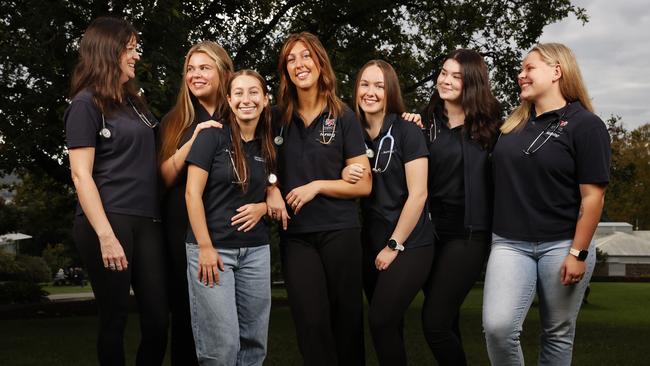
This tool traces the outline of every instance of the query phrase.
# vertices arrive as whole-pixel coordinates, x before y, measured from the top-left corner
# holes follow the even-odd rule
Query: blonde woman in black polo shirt
[[[171,366],[189,366],[197,364],[195,346],[191,328],[187,276],[187,263],[185,241],[189,223],[185,199],[187,167],[184,161],[201,129],[221,126],[220,121],[228,114],[229,108],[226,97],[228,81],[234,70],[233,64],[227,52],[217,43],[210,41],[204,41],[193,45],[187,53],[183,67],[183,77],[176,104],[162,120],[161,126],[159,160],[161,177],[167,188],[162,203],[165,240],[170,265],[169,272],[170,291],[175,295],[170,297],[171,323]]]
[[[299,347],[306,365],[364,365],[360,228],[357,207],[353,198],[369,194],[371,189],[370,167],[365,152],[361,127],[353,112],[337,97],[335,76],[328,55],[317,37],[309,33],[289,35],[281,50],[278,69],[280,76],[278,106],[275,110],[278,123],[275,141],[279,148],[280,189],[292,213],[286,232],[282,232],[281,247],[284,274],[290,305],[296,328]],[[359,183],[351,185],[340,178],[342,167],[354,163],[360,163],[368,170]]]
[[[571,364],[576,318],[595,263],[594,233],[603,207],[605,188],[609,180],[610,151],[609,138],[605,125],[594,113],[575,58],[571,50],[562,44],[548,43],[535,46],[524,58],[518,78],[522,103],[508,118],[501,129],[502,133],[493,152],[495,188],[495,206],[493,226],[493,242],[485,279],[483,322],[490,360],[493,365],[523,365],[524,361],[519,339],[523,322],[537,292],[542,331],[539,364],[558,366]]]
[[[149,113],[134,84],[135,66],[140,58],[137,46],[137,30],[128,22],[119,18],[103,17],[93,21],[83,35],[79,48],[79,61],[72,75],[71,86],[72,101],[65,113],[66,144],[69,150],[70,167],[79,202],[73,226],[73,237],[89,274],[99,313],[99,333],[97,343],[99,365],[124,365],[124,334],[128,312],[129,293],[132,286],[138,303],[142,336],[136,359],[136,365],[161,365],[167,342],[168,315],[165,259],[161,231],[156,162],[155,118]]]

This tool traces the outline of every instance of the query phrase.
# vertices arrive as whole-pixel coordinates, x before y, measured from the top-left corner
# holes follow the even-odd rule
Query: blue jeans
[[[198,280],[198,261],[199,249],[197,245],[188,243],[186,247],[188,265],[187,270],[192,325],[198,361],[202,365],[262,365],[266,352],[271,299],[270,280],[270,252],[269,245],[247,248],[229,249],[223,248],[218,250],[224,265],[224,271],[219,273],[219,284],[212,287],[206,286]]]
[[[493,233],[493,242],[487,266],[484,289],[483,312],[483,324],[489,356],[492,365],[525,365],[519,338],[524,320],[536,293],[539,300],[539,309],[542,331],[539,365],[563,366],[571,364],[573,343],[576,321],[585,290],[591,277],[596,259],[594,242],[591,243],[586,261],[586,271],[582,280],[574,285],[564,286],[560,280],[560,270],[572,244],[572,240],[566,240],[547,242],[531,242],[505,239]]]

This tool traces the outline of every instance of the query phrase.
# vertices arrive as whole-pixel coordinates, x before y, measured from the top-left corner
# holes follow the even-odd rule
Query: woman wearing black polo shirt
[[[488,156],[496,139],[498,127],[501,121],[499,105],[491,91],[486,64],[482,56],[474,50],[459,49],[451,52],[446,56],[436,82],[436,89],[426,110],[425,115],[429,140],[429,204],[437,236],[435,257],[429,279],[425,288],[425,300],[422,311],[423,330],[428,344],[440,365],[466,365],[466,360],[458,324],[461,305],[480,274],[489,252],[490,235],[492,216],[492,181]]]
[[[364,288],[369,302],[369,323],[379,363],[383,365],[407,365],[403,336],[403,317],[409,305],[426,280],[432,264],[434,252],[434,238],[433,227],[426,208],[427,189],[428,151],[424,136],[417,126],[398,117],[405,111],[397,76],[391,65],[381,60],[374,60],[365,64],[358,73],[354,89],[353,107],[365,130],[366,152],[370,159],[373,175],[372,191],[370,197],[362,199],[363,227],[362,231]],[[364,171],[361,166],[350,166],[350,173],[356,173]],[[351,178],[355,180],[358,176],[354,174]]]
[[[297,332],[299,347],[306,365],[362,365],[364,361],[360,233],[357,210],[354,198],[369,194],[371,189],[370,167],[365,152],[361,127],[353,112],[340,101],[336,94],[336,80],[328,55],[320,42],[313,34],[301,33],[289,36],[282,48],[279,61],[280,87],[276,117],[280,120],[276,142],[279,146],[279,164],[281,190],[293,212],[287,231],[283,233],[281,243],[284,277],[287,287],[289,301]],[[359,183],[351,184],[340,179],[342,167],[352,163],[361,163],[367,170]]]
[[[140,57],[137,48],[137,32],[130,23],[121,19],[105,17],[94,20],[84,34],[79,47],[79,61],[73,73],[71,84],[72,101],[65,114],[66,137],[72,175],[79,202],[73,228],[74,239],[87,268],[99,310],[100,324],[97,344],[99,364],[104,365],[125,365],[123,339],[127,317],[129,293],[132,286],[138,303],[142,336],[136,359],[138,365],[161,365],[167,341],[168,309],[166,299],[165,263],[158,203],[155,127],[157,122],[148,111],[134,84],[135,66]]]
[[[485,282],[483,322],[490,360],[495,365],[522,365],[524,361],[519,340],[522,324],[537,292],[542,332],[539,365],[570,365],[577,315],[595,263],[593,235],[602,212],[605,188],[609,180],[610,146],[605,124],[595,115],[573,53],[563,44],[549,43],[535,46],[524,59],[518,78],[522,103],[508,118],[501,128],[502,133],[494,149],[495,207],[492,250],[488,263]]]
[[[232,61],[224,49],[215,42],[203,41],[193,46],[186,55],[183,70],[183,81],[174,108],[162,119],[159,156],[161,175],[168,189],[163,199],[163,216],[166,244],[170,265],[171,343],[171,365],[197,365],[195,346],[191,330],[187,277],[187,262],[185,250],[185,241],[188,225],[187,209],[185,203],[185,194],[187,170],[185,160],[199,132],[203,129],[213,127],[222,127],[218,121],[229,112],[226,97],[228,80],[233,70]]]
[[[275,182],[275,149],[273,142],[270,110],[266,83],[260,75],[250,70],[242,70],[232,76],[228,85],[228,100],[231,112],[223,129],[209,128],[200,132],[193,144],[186,160],[188,164],[186,198],[191,229],[187,234],[188,279],[193,331],[199,363],[203,365],[262,365],[266,352],[267,335],[271,301],[270,284],[270,253],[267,229],[260,219],[268,211],[265,201],[267,182]]]

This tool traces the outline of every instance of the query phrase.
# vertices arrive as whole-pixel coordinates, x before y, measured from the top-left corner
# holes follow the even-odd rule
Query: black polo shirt
[[[112,134],[110,138],[99,137],[99,133],[102,128],[102,114],[95,104],[90,90],[86,89],[76,94],[64,115],[67,149],[94,147],[95,151],[92,175],[99,192],[103,207],[105,212],[155,218],[160,218],[158,187],[156,144],[156,131],[142,122],[131,106],[126,102],[110,114],[104,116],[105,124]],[[77,215],[84,214],[79,203],[76,210]],[[153,123],[154,117],[148,112],[147,116]]]
[[[365,146],[373,150],[374,154],[370,160],[371,168],[375,167],[383,172],[373,171],[373,183],[371,195],[362,199],[362,203],[364,223],[364,231],[369,233],[363,236],[372,240],[365,245],[370,245],[377,250],[386,246],[389,237],[377,238],[371,233],[385,232],[387,236],[392,235],[409,194],[406,179],[405,164],[416,159],[428,156],[428,150],[424,136],[419,128],[415,124],[404,121],[395,114],[389,114],[385,118],[379,134],[374,140],[364,131]],[[433,226],[429,218],[428,211],[425,204],[415,227],[403,245],[407,248],[412,248],[433,244]],[[394,141],[394,145],[391,151],[391,140],[388,134],[389,130]]]
[[[573,102],[563,108],[545,113],[537,117],[533,108],[524,129],[500,136],[493,153],[493,164],[495,184],[495,205],[493,231],[500,236],[515,240],[536,241],[548,241],[573,239],[581,201],[579,184],[591,184],[606,185],[609,181],[610,157],[610,141],[606,127],[600,118],[588,111],[578,102]],[[525,154],[524,150],[532,151],[541,146],[535,153]],[[535,145],[530,144],[540,135]],[[548,136],[548,141],[541,145]]]
[[[349,108],[345,107],[341,116],[335,119],[330,118],[327,109],[307,127],[298,115],[294,114],[290,122],[282,131],[284,142],[279,148],[279,170],[281,191],[285,197],[293,189],[316,180],[339,180],[347,159],[365,154],[362,130],[359,122],[354,114]],[[291,214],[287,232],[292,233],[305,233],[355,228],[359,228],[358,209],[354,199],[343,199],[328,197],[320,194],[303,206],[298,214]],[[274,118],[278,124],[279,109],[275,107]]]
[[[203,201],[207,225],[213,245],[218,248],[235,248],[261,246],[269,243],[267,229],[262,219],[258,222],[254,228],[247,232],[237,231],[237,226],[231,226],[231,218],[237,214],[236,210],[245,204],[265,202],[267,176],[265,162],[261,153],[261,140],[256,138],[248,142],[242,141],[249,170],[249,179],[247,191],[243,192],[240,184],[237,184],[237,177],[234,171],[229,152],[232,147],[229,125],[224,125],[224,129],[214,128],[203,129],[197,136],[186,159],[186,163],[195,165],[209,173],[203,196]],[[195,237],[190,227],[188,227],[187,242],[196,243]],[[242,179],[244,172],[239,172]]]
[[[164,212],[164,223],[172,225],[183,225],[182,232],[182,237],[185,241],[186,226],[188,222],[188,216],[185,201],[185,192],[187,175],[187,171],[179,160],[177,161],[178,167],[181,168],[175,181],[165,192],[163,204]],[[181,147],[190,140],[198,124],[210,120],[220,121],[220,117],[216,111],[211,116],[204,107],[192,97],[195,113],[195,118],[191,125],[184,130],[178,143],[177,148]],[[167,123],[164,118],[162,123]]]
[[[432,134],[436,139],[429,144],[430,157],[429,162],[429,198],[431,213],[437,229],[447,232],[461,233],[465,231],[464,219],[465,211],[465,184],[464,179],[463,124],[452,129],[448,128],[448,119],[442,111],[442,107],[435,109],[435,119]]]

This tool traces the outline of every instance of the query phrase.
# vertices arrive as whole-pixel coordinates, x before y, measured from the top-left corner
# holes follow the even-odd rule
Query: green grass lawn
[[[650,337],[650,283],[593,283],[589,303],[583,306],[579,319],[574,356],[574,365],[648,365],[650,359],[648,348]],[[95,339],[96,319],[92,317],[65,317],[60,318],[17,320],[0,320],[0,364],[6,366],[29,365],[95,365]],[[269,354],[265,365],[301,365],[288,306],[279,306],[272,309],[269,338]],[[481,325],[481,309],[482,289],[474,288],[462,308],[461,329],[470,365],[488,365]],[[420,295],[407,312],[405,333],[410,365],[436,365],[422,335],[420,321],[420,311],[422,300]],[[539,326],[537,309],[534,305],[525,323],[522,341],[527,364],[534,365],[537,361]],[[130,317],[125,343],[129,361],[132,366],[138,338],[137,314]],[[366,342],[368,365],[376,365],[376,361],[368,332]],[[283,289],[273,289],[274,297],[283,296]]]
[[[91,289],[90,283],[83,287],[79,286],[54,286],[51,284],[45,284],[42,289],[50,294],[60,294],[75,293],[79,293],[92,292],[92,287]]]

